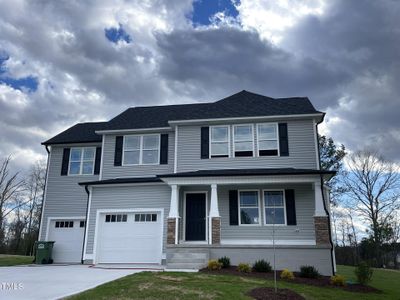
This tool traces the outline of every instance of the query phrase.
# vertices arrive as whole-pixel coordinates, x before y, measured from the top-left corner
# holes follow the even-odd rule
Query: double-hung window
[[[69,175],[92,175],[94,171],[94,167],[96,147],[84,147],[82,148],[71,148],[70,154],[69,167]]]
[[[128,165],[151,164],[159,164],[160,139],[160,135],[145,135],[141,136],[137,135],[130,135],[124,136],[123,153],[123,165]]]
[[[253,156],[253,149],[254,145],[253,136],[253,125],[249,124],[251,125],[234,125],[234,156]]]
[[[210,156],[213,157],[229,157],[229,126],[214,126],[210,127]]]
[[[256,225],[260,224],[259,200],[258,191],[239,191],[239,213],[240,225]]]
[[[277,124],[273,123],[266,123],[262,124],[258,124],[257,127],[258,133],[257,131],[258,145],[258,156],[277,156],[279,152],[278,143],[278,129]]]
[[[284,196],[284,191],[264,191],[264,197],[265,219],[265,225],[271,225],[275,224],[278,225],[285,225],[286,223],[285,201]]]

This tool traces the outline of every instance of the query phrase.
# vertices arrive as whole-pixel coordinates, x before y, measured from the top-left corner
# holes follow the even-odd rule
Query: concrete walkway
[[[58,299],[90,289],[102,284],[125,276],[144,271],[140,269],[112,269],[94,268],[83,265],[31,265],[27,266],[0,267],[0,299]]]

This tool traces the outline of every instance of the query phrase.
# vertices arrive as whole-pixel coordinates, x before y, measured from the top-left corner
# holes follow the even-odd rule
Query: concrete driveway
[[[31,265],[28,266],[0,267],[0,299],[58,299],[90,289],[107,282],[135,273],[143,271],[139,269],[110,269],[94,268],[83,265],[48,265],[44,266],[40,265]]]

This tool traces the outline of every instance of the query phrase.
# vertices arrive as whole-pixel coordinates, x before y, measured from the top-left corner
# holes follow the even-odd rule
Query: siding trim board
[[[242,239],[221,239],[221,245],[242,245],[263,246],[270,246],[274,245],[273,240],[258,240],[252,239],[254,240]],[[294,239],[286,240],[279,240],[275,239],[275,245],[278,246],[295,246],[299,245],[308,246],[314,246],[317,244],[316,243],[315,239],[305,240],[298,240]]]

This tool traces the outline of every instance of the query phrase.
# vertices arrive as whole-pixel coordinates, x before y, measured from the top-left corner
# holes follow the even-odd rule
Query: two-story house
[[[335,265],[330,230],[328,193],[324,184],[335,172],[320,170],[317,136],[317,125],[323,121],[324,113],[317,111],[307,98],[272,98],[244,91],[212,103],[140,107],[129,108],[108,122],[94,123],[80,123],[72,127],[43,143],[48,151],[47,179],[39,239],[55,241],[53,254],[55,262],[106,264],[129,263],[160,264],[172,269],[199,268],[208,260],[228,256],[233,264],[264,259],[272,262],[275,247],[277,269],[298,270],[301,265],[314,265],[323,275],[333,274]]]

